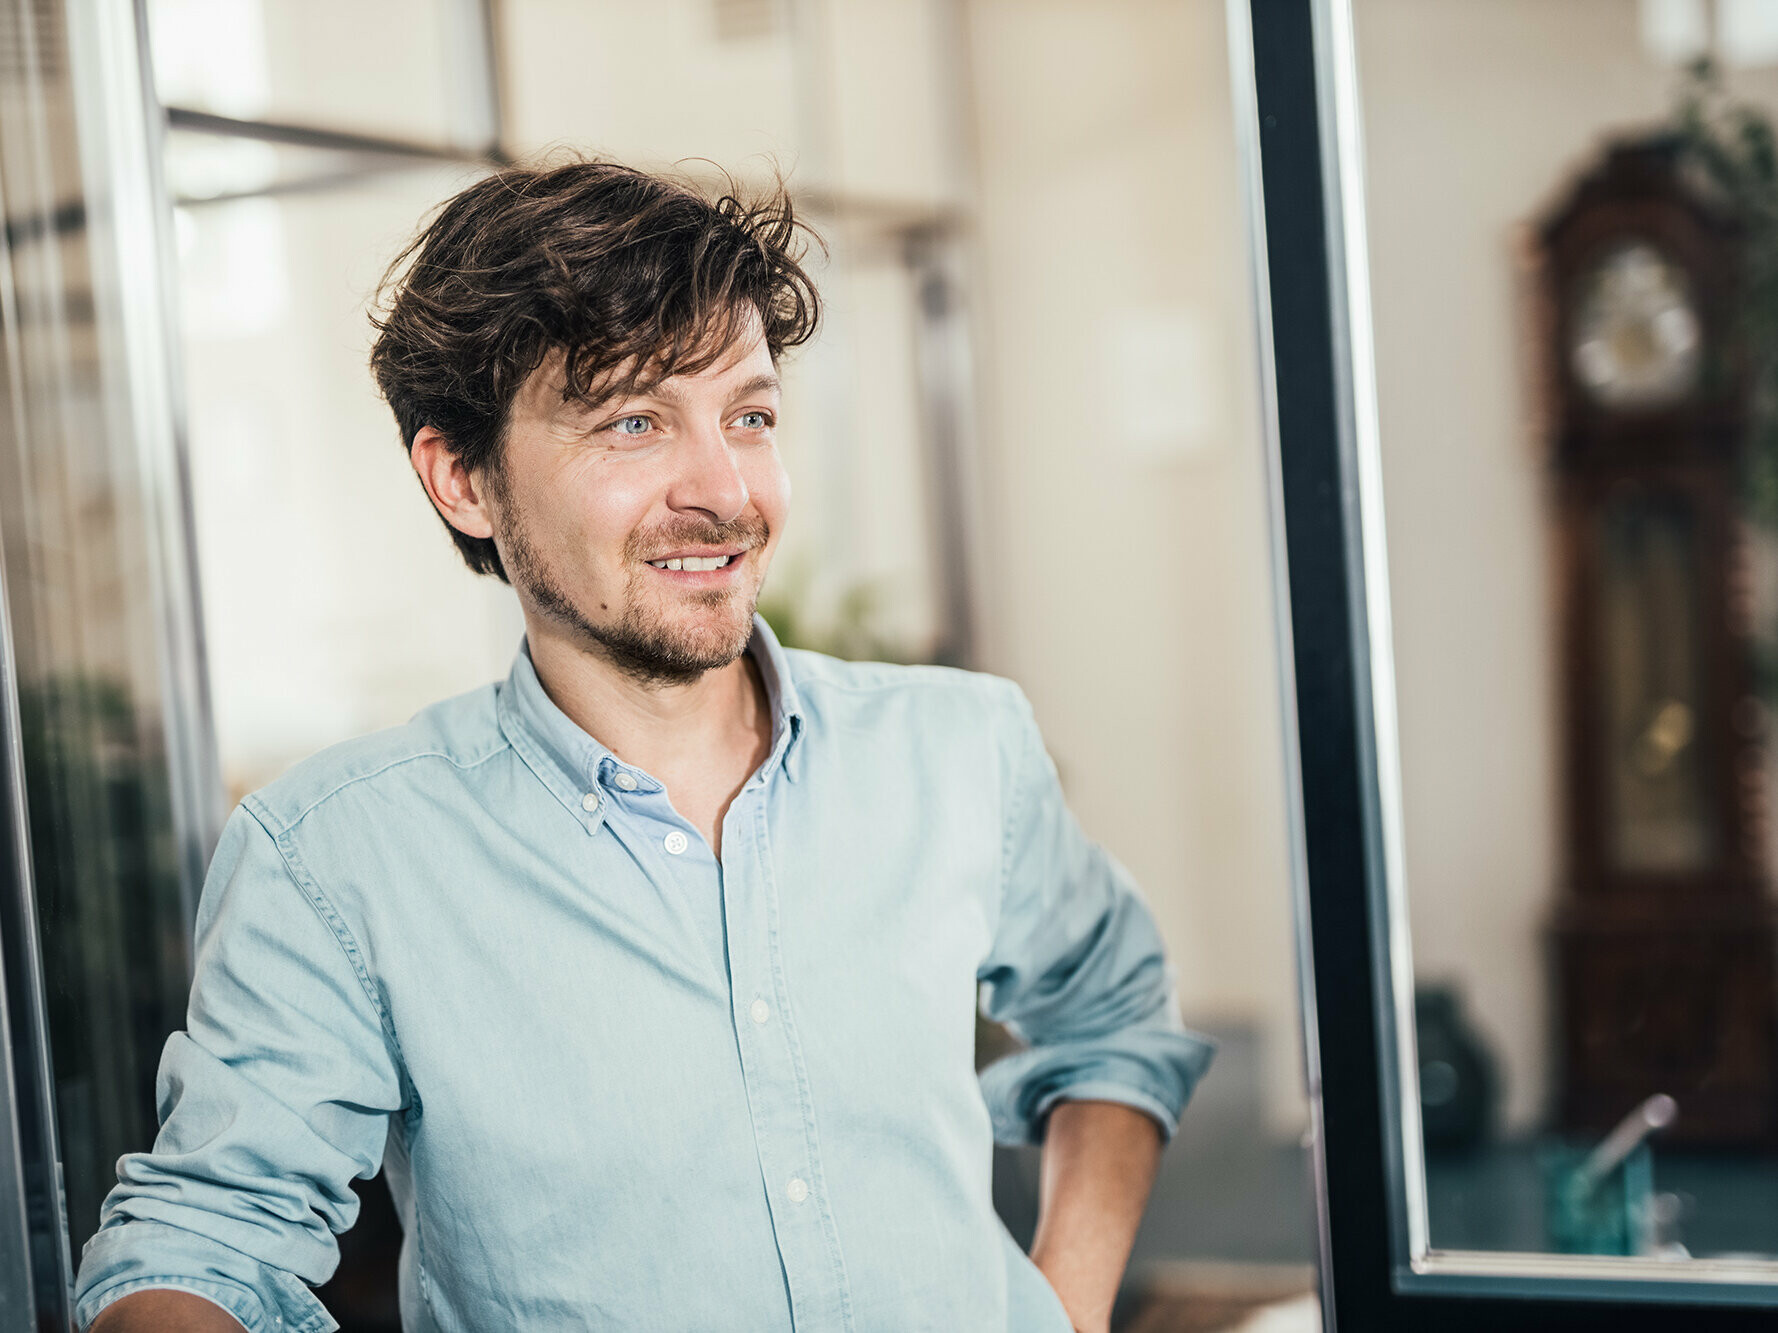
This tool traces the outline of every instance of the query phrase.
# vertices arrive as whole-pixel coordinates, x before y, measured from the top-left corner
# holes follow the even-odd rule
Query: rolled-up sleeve
[[[83,1329],[113,1300],[145,1288],[176,1288],[204,1297],[225,1308],[251,1332],[313,1333],[338,1327],[309,1289],[330,1277],[339,1260],[335,1235],[355,1222],[358,1204],[349,1182],[373,1175],[381,1164],[391,1114],[406,1106],[396,1046],[349,929],[306,872],[288,835],[278,839],[245,803],[231,813],[212,860],[198,911],[196,965],[186,1031],[174,1033],[163,1051],[156,1091],[161,1128],[152,1151],[125,1155],[101,1213],[100,1228],[84,1249],[76,1287],[76,1323]]]
[[[983,1011],[1028,1045],[981,1070],[980,1080],[998,1141],[1010,1145],[1041,1143],[1047,1111],[1061,1099],[1117,1101],[1149,1113],[1170,1141],[1192,1090],[1209,1065],[1215,1045],[1185,1028],[1180,1017],[1175,979],[1152,915],[1127,870],[1086,836],[1065,804],[1054,764],[1045,749],[1027,698],[1007,682],[1009,743],[999,919],[991,952],[979,970]]]

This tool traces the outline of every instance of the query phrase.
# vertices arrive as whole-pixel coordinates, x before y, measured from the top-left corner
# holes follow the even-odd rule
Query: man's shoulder
[[[847,660],[803,648],[784,648],[798,692],[827,689],[856,692],[907,691],[996,693],[1011,687],[1012,682],[990,673],[934,664],[908,664],[878,661]]]
[[[458,771],[474,767],[508,747],[497,713],[497,686],[493,682],[428,705],[405,722],[330,745],[293,764],[278,777],[251,792],[245,800],[275,836],[303,820],[310,813],[343,792],[385,785],[413,775],[415,768],[445,766]]]
[[[841,721],[851,717],[879,717],[904,711],[941,724],[948,720],[967,719],[992,727],[1002,723],[1024,706],[1024,694],[1012,680],[990,673],[934,664],[907,664],[845,660],[802,649],[786,649],[792,679],[805,706],[828,720]]]

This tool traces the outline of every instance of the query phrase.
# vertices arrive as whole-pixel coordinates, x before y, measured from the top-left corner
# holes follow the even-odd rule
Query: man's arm
[[[1119,1102],[1063,1101],[1049,1112],[1042,1156],[1039,1217],[1030,1257],[1055,1289],[1078,1333],[1108,1333],[1111,1311],[1158,1166],[1163,1145],[1161,1130],[1152,1117]]]
[[[127,1153],[118,1161],[118,1184],[105,1199],[97,1231],[83,1249],[75,1287],[76,1325],[129,1332],[166,1327],[258,1332],[319,1326],[326,1317],[311,1288],[330,1278],[339,1262],[335,1235],[354,1223],[359,1206],[350,1181],[374,1174],[384,1156],[391,1116],[406,1109],[405,1078],[379,1003],[357,961],[361,955],[337,910],[307,878],[292,842],[280,842],[248,800],[232,811],[213,854],[197,916],[197,948],[186,1030],[172,1034],[163,1051],[156,1089],[161,1128],[152,1151]]]
[[[169,1289],[149,1289],[121,1298],[105,1309],[91,1326],[89,1333],[242,1333],[243,1326],[219,1306],[202,1297]]]
[[[1055,770],[1024,695],[1008,684],[1001,905],[992,950],[979,968],[983,1011],[1028,1045],[981,1070],[980,1079],[998,1143],[1044,1145],[1039,1229],[1030,1257],[1058,1293],[1077,1328],[1103,1331],[1167,1137],[1212,1056],[1214,1043],[1183,1028],[1172,971],[1153,918],[1129,873],[1085,834],[1067,808]]]

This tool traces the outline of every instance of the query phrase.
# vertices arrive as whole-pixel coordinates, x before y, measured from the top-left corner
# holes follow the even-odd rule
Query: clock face
[[[1641,411],[1671,406],[1688,398],[1699,382],[1703,358],[1702,329],[1687,272],[1648,241],[1632,240],[1612,246],[1581,276],[1571,331],[1569,361],[1574,378],[1593,403],[1614,411]]]

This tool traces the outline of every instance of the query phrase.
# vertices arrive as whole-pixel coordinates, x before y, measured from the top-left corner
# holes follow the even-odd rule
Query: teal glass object
[[[1592,1176],[1583,1169],[1593,1150],[1585,1147],[1554,1146],[1539,1155],[1544,1185],[1546,1226],[1550,1247],[1554,1252],[1574,1254],[1631,1255],[1646,1252],[1652,1214],[1653,1192],[1652,1152],[1645,1143],[1632,1150],[1617,1167],[1601,1176]]]

